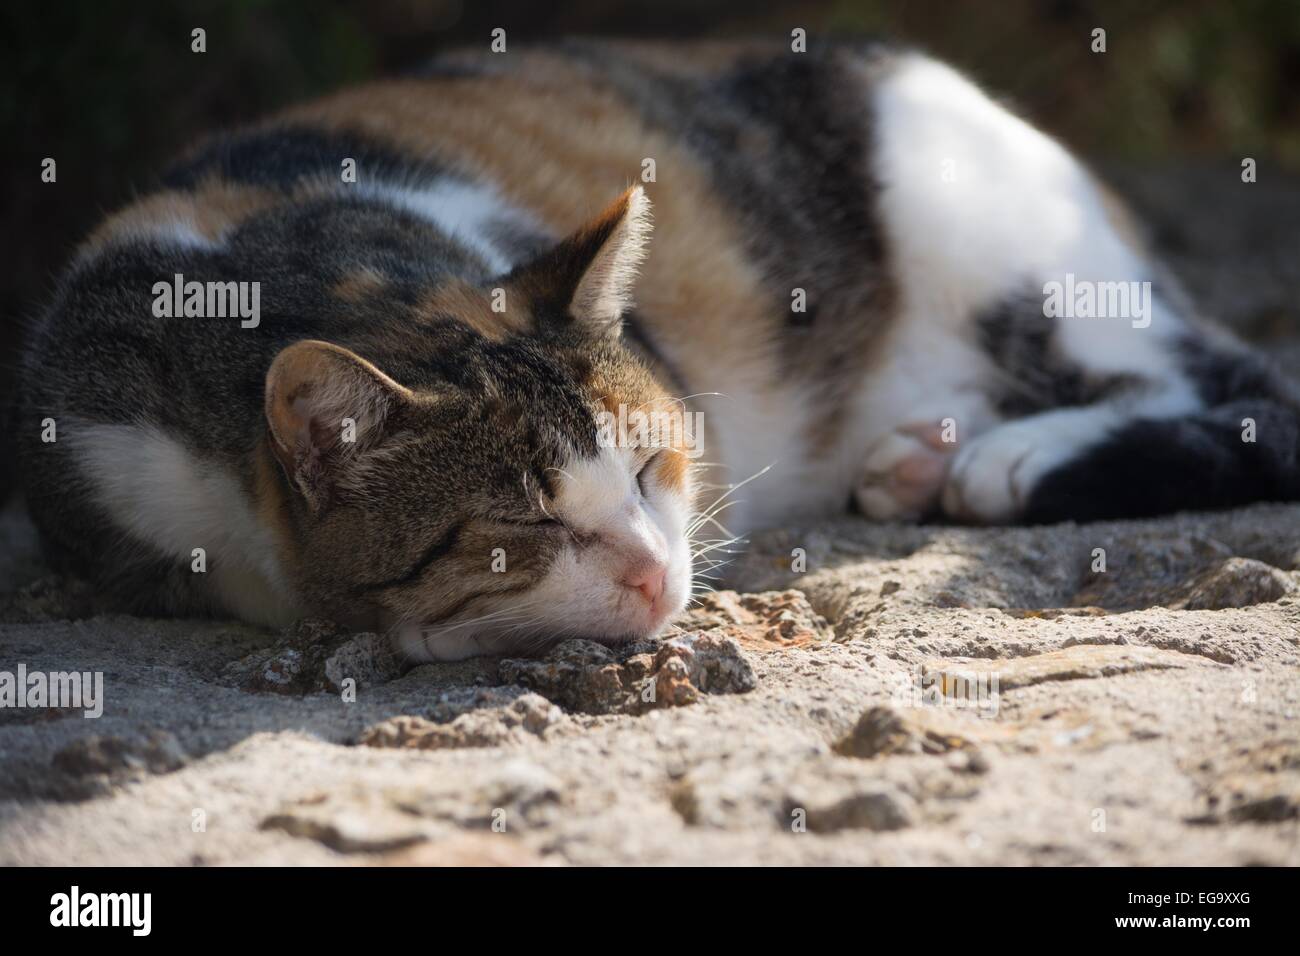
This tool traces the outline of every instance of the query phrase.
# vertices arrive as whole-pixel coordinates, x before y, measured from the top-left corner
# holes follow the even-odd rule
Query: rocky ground
[[[0,670],[103,672],[104,716],[87,720],[76,710],[0,708],[0,864],[581,864],[585,863],[1184,864],[1300,864],[1300,505],[1261,505],[1233,512],[1124,523],[1020,529],[879,526],[852,519],[758,536],[731,568],[734,591],[717,592],[686,616],[665,642],[614,651],[570,641],[542,660],[483,659],[404,670],[378,639],[306,621],[282,636],[224,622],[168,621],[99,615],[84,587],[43,576],[26,519],[13,507],[0,520]],[[1158,224],[1158,238],[1209,310],[1295,363],[1298,279],[1300,187],[1243,192],[1230,171],[1196,173],[1196,208],[1179,205],[1191,179],[1133,172],[1113,177]]]
[[[44,577],[7,598],[0,635],[3,669],[103,671],[103,717],[58,710],[0,709],[0,862],[107,864],[334,863],[356,865],[489,863],[1300,864],[1300,506],[1263,505],[1235,512],[1143,522],[1005,530],[878,526],[852,520],[758,537],[735,571],[746,592],[718,592],[686,616],[667,641],[618,651],[572,640],[541,660],[478,660],[403,670],[377,639],[307,622],[279,637],[233,623],[82,617],[84,594]],[[25,540],[24,522],[11,511],[4,526],[12,554]],[[793,549],[806,552],[806,571],[791,570]]]

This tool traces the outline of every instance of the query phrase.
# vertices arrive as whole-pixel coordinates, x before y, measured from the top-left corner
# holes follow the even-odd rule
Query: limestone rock
[[[717,591],[703,595],[697,605],[676,621],[685,630],[721,629],[725,635],[752,649],[775,649],[803,645],[829,639],[833,634],[827,621],[812,608],[805,594],[797,589],[746,594],[738,594],[733,591]]]
[[[314,840],[340,853],[371,853],[395,850],[432,838],[444,832],[428,820],[403,812],[384,799],[382,794],[369,794],[358,791],[343,793],[319,793],[290,804],[263,820],[261,830],[281,830],[292,836]]]
[[[499,664],[499,679],[527,687],[572,712],[593,714],[642,713],[658,708],[680,706],[695,703],[700,693],[744,693],[758,686],[753,670],[735,642],[724,636],[707,632],[681,635],[660,643],[640,643],[614,649],[587,640],[565,641],[540,660],[506,659]]]
[[[1300,818],[1300,739],[1287,737],[1268,741],[1255,747],[1225,749],[1206,757],[1191,770],[1193,777],[1200,780],[1206,809],[1205,813],[1192,819],[1198,823],[1226,824],[1235,822],[1257,824],[1279,823]]]
[[[176,737],[168,731],[153,731],[136,736],[95,735],[79,739],[57,751],[52,758],[52,765],[65,773],[78,777],[94,775],[110,775],[171,772],[184,766],[188,758]]]
[[[1296,584],[1288,574],[1263,562],[1245,558],[1233,557],[1216,564],[1193,577],[1178,589],[1178,593],[1165,603],[1171,608],[1185,610],[1216,610],[1245,607],[1271,602],[1292,594],[1297,590]]]
[[[913,825],[914,819],[910,798],[891,787],[882,787],[815,793],[802,798],[792,797],[786,804],[787,816],[800,809],[805,810],[808,830],[818,833],[828,833],[849,829],[864,829],[878,831],[898,830]]]
[[[384,636],[369,632],[353,634],[334,647],[330,656],[325,659],[323,667],[326,682],[330,690],[339,691],[343,689],[343,682],[348,679],[354,680],[357,688],[371,687],[394,680],[401,676],[404,667],[390,641]]]
[[[387,682],[401,676],[404,667],[390,643],[382,636],[371,633],[353,634],[330,622],[304,619],[286,629],[273,647],[249,655],[227,666],[222,676],[225,681],[244,690],[295,695],[342,690],[345,679],[353,680],[357,689]]]
[[[934,661],[924,665],[923,674],[927,680],[933,679],[947,696],[963,696],[972,687],[993,687],[992,679],[996,679],[995,693],[1047,682],[1095,678],[1143,670],[1179,669],[1188,665],[1177,653],[1152,648],[1120,645],[1076,645],[1047,653],[1008,659],[956,661]]]
[[[558,861],[541,856],[517,838],[501,833],[468,833],[446,839],[424,841],[396,851],[380,854],[364,862],[376,866],[421,867],[488,867],[555,866]]]
[[[955,721],[945,713],[916,708],[904,713],[893,707],[875,706],[865,711],[851,732],[836,744],[835,751],[846,756],[866,758],[895,754],[937,754],[974,748],[975,744],[957,731]]]
[[[92,586],[82,579],[57,575],[51,575],[39,578],[0,600],[0,620],[16,623],[32,623],[56,620],[72,620],[85,618],[111,610],[106,602],[96,594]]]
[[[517,697],[509,706],[467,711],[448,723],[439,723],[417,716],[398,716],[372,726],[362,733],[359,743],[371,747],[428,750],[517,745],[530,736],[543,738],[553,731],[570,723],[570,719],[554,704],[534,692]]]
[[[388,805],[417,818],[476,829],[503,827],[509,832],[540,825],[555,814],[564,812],[564,785],[560,778],[533,760],[512,757],[469,781],[442,780],[420,785],[411,785],[385,790],[382,795]]]

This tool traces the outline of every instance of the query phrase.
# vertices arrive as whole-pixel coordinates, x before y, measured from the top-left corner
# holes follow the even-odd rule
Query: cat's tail
[[[1102,442],[1083,450],[1078,457],[1044,476],[1029,498],[1026,519],[1032,523],[1138,517],[1187,510],[1223,509],[1261,501],[1300,501],[1300,394],[1259,355],[1235,350],[1228,352],[1202,350],[1189,357],[1189,369],[1209,407],[1185,417],[1170,419],[1136,418],[1120,426]]]

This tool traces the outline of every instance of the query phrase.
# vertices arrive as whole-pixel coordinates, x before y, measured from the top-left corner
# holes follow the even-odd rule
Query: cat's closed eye
[[[554,516],[545,514],[538,514],[534,516],[517,518],[515,517],[499,519],[500,523],[511,528],[537,529],[564,528],[563,522]]]
[[[644,498],[648,493],[646,485],[646,481],[649,469],[660,457],[663,453],[662,448],[654,452],[642,465],[638,471],[636,477],[639,491]]]

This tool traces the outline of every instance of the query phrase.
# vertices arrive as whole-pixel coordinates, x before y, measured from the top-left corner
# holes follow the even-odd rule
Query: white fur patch
[[[506,204],[497,191],[490,186],[444,178],[429,186],[412,186],[388,183],[357,185],[363,198],[381,201],[410,212],[432,223],[445,234],[468,247],[482,258],[494,273],[505,273],[515,264],[492,238],[492,228],[511,224],[532,228],[527,216],[519,210]]]
[[[681,609],[689,595],[691,574],[689,545],[684,535],[689,506],[676,492],[660,489],[650,498],[642,497],[631,469],[629,450],[602,447],[595,458],[577,458],[567,463],[559,476],[555,515],[578,535],[593,540],[588,546],[567,548],[532,595],[542,607],[561,609],[568,626],[591,636],[645,634],[646,626],[640,600],[619,582],[622,569],[629,563],[654,560],[667,566],[666,596],[674,614]]]
[[[1045,475],[1103,437],[1119,420],[1116,409],[1105,405],[1055,410],[1001,425],[963,448],[957,454],[943,496],[944,511],[950,515],[990,523],[1009,522],[1022,513],[1034,488]]]
[[[1011,296],[1072,274],[1080,281],[1125,282],[1150,279],[1151,267],[1121,237],[1108,218],[1102,196],[1089,174],[1061,145],[1003,108],[952,68],[914,54],[883,79],[875,95],[877,148],[872,161],[881,186],[880,210],[889,232],[892,257],[900,282],[904,312],[902,328],[923,328],[927,339],[957,331],[973,315]],[[1122,321],[1087,320],[1064,322],[1061,334],[1067,357],[1096,372],[1142,371],[1155,377],[1170,366],[1165,340],[1178,318],[1159,303],[1151,329],[1137,329]]]
[[[132,222],[129,226],[117,225],[108,236],[107,246],[112,247],[118,244],[132,242],[142,242],[186,249],[212,250],[220,247],[222,236],[216,242],[203,234],[195,222],[188,218],[172,218],[158,221]],[[83,247],[78,253],[78,261],[88,261],[98,255],[98,248]]]
[[[1003,424],[984,396],[997,373],[994,360],[979,348],[971,323],[982,311],[1072,273],[1077,281],[1134,282],[1152,278],[1152,269],[1114,228],[1093,178],[1063,147],[1002,107],[953,69],[915,53],[906,57],[872,88],[874,112],[872,167],[880,185],[879,212],[889,237],[890,261],[899,285],[899,312],[876,368],[868,375],[856,403],[858,452],[878,445],[902,425],[951,420],[961,447],[946,502],[956,504],[962,487],[970,491],[963,510],[988,520],[1001,520],[1015,512],[1014,501],[1022,490],[1009,483],[1011,466],[1017,465],[1015,481],[1024,484],[1101,437],[1119,409],[1085,409],[1068,415],[1048,412],[1040,425]],[[1096,375],[1132,375],[1155,383],[1148,403],[1128,409],[1130,415],[1178,415],[1195,407],[1195,399],[1175,362],[1168,342],[1181,323],[1177,311],[1156,297],[1150,326],[1138,329],[1125,319],[1042,319],[1054,327],[1063,358]],[[1041,446],[1029,455],[1020,445],[1031,438]],[[894,513],[886,501],[875,511]]]
[[[211,581],[231,609],[242,616],[268,624],[282,624],[292,617],[281,570],[270,531],[257,518],[248,497],[232,475],[193,456],[183,445],[152,426],[72,423],[60,440],[71,442],[78,462],[94,488],[94,494],[121,528],[161,552],[189,565],[194,548],[204,548]],[[261,582],[260,595],[247,587],[250,577]]]

